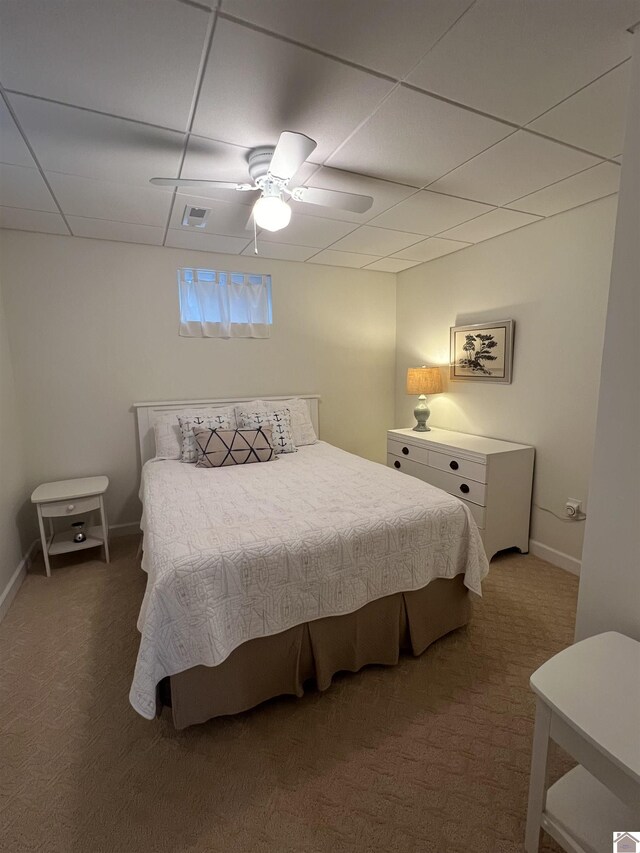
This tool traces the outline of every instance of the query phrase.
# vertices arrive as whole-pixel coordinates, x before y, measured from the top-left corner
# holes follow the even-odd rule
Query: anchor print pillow
[[[268,412],[263,410],[257,411],[248,410],[238,407],[235,412],[239,427],[245,429],[256,429],[260,427],[270,428],[272,432],[272,442],[275,454],[280,455],[286,453],[296,452],[297,448],[294,441],[291,424],[291,412],[287,407]]]
[[[180,460],[186,463],[196,463],[198,456],[193,430],[197,427],[203,427],[211,429],[236,429],[236,421],[233,407],[196,411],[185,414],[181,414],[177,417],[182,438]]]
[[[235,413],[233,407],[205,407],[191,408],[178,410],[174,409],[155,413],[153,420],[155,439],[155,457],[159,459],[179,459],[196,462],[195,447],[191,430],[187,430],[187,434],[183,435],[180,424],[180,419],[186,423],[191,419],[194,423],[203,424],[205,418],[213,418],[216,422],[214,426],[228,425],[231,429],[236,427]]]

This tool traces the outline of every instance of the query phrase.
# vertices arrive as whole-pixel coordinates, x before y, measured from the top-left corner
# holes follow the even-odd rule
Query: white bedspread
[[[244,641],[284,631],[294,625],[328,616],[351,612],[380,597],[423,587],[435,578],[449,578],[464,572],[466,587],[479,594],[488,565],[477,528],[466,506],[456,498],[415,479],[320,442],[272,462],[205,470],[176,461],[150,461],[144,466],[142,484],[144,547],[143,567],[149,576],[138,625],[142,638],[129,701],[142,716],[153,719],[156,709],[156,685],[162,678],[198,665],[216,666]]]

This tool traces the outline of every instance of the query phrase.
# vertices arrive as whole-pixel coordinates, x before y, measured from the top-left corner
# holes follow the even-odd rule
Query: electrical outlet
[[[575,519],[579,518],[582,514],[582,503],[580,500],[568,498],[565,504],[565,513],[568,518]]]

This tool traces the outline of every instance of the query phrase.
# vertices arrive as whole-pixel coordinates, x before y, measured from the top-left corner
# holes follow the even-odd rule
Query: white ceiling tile
[[[397,253],[393,257],[421,262],[425,262],[457,251],[467,247],[472,244],[469,243],[433,237],[423,241]]]
[[[387,257],[374,262],[365,268],[368,269],[378,271],[397,273],[414,266],[420,262],[405,260],[399,258]]]
[[[372,208],[362,214],[314,205],[292,202],[292,209],[301,213],[357,223],[364,223],[416,192],[415,188],[396,183],[387,182],[352,173],[326,167],[321,167],[308,181],[302,173],[292,184],[296,184],[358,194],[368,195],[373,198]]]
[[[598,163],[599,159],[524,131],[519,131],[453,171],[433,184],[430,189],[495,205],[503,205]]]
[[[82,0],[14,0],[3,5],[0,39],[0,79],[6,88],[185,131],[197,80],[197,75],[210,13],[174,2],[150,2],[146,0],[129,0],[107,3]]]
[[[311,157],[314,162],[323,161],[393,87],[391,83],[305,49],[225,20],[218,20],[192,129],[201,135],[249,147],[275,145],[282,130],[300,131],[315,139],[319,145]]]
[[[340,251],[386,255],[397,252],[406,247],[421,241],[422,235],[414,233],[410,233],[367,226],[362,226],[332,245],[332,249]]]
[[[22,96],[10,95],[10,101],[43,169],[114,182],[147,185],[150,177],[157,176],[173,176],[177,174],[182,153],[184,138],[182,134],[158,129],[125,120],[108,117],[87,111]]]
[[[381,107],[328,162],[330,166],[419,187],[429,183],[513,132],[513,128],[407,88],[399,87]]]
[[[480,203],[427,191],[421,191],[372,220],[371,225],[415,232],[428,236],[433,235],[491,210],[491,206]]]
[[[260,239],[269,242],[285,243],[293,245],[321,248],[325,248],[346,235],[356,227],[353,223],[349,223],[296,213],[292,217],[288,226],[280,231],[275,232],[261,231]]]
[[[612,157],[623,148],[631,62],[627,62],[602,77],[531,123],[530,128],[552,137],[589,150],[606,157]]]
[[[42,211],[48,211],[58,213],[58,209],[38,169],[24,166],[0,164],[0,203],[4,206],[25,208]]]
[[[620,178],[620,167],[612,163],[604,162],[596,166],[564,180],[560,181],[537,192],[512,202],[508,207],[518,210],[543,216],[550,216],[617,192]]]
[[[161,246],[164,234],[164,227],[154,226],[72,216],[68,216],[67,220],[74,236],[109,240],[123,242],[141,243]]]
[[[222,236],[185,230],[169,229],[165,243],[167,247],[190,249],[202,251],[230,254],[240,254],[247,245],[248,240],[229,236]]]
[[[198,232],[243,238],[245,241],[251,239],[253,234],[253,227],[246,228],[250,210],[245,204],[236,204],[223,202],[215,199],[178,195],[175,200],[170,223],[170,228],[181,229],[186,227],[188,231],[193,231],[191,227],[181,225],[186,205],[209,209],[210,213],[205,227]]]
[[[270,243],[264,242],[259,236],[258,241],[258,258],[262,257],[266,258],[302,262],[306,260],[317,252],[317,248],[313,248],[284,244]],[[253,240],[242,252],[243,255],[255,257]]]
[[[336,56],[398,78],[404,75],[447,30],[470,4],[471,0],[402,0],[401,13],[386,0],[298,0],[271,0],[267,3],[250,0],[224,0],[223,8],[225,12]]]
[[[67,215],[165,227],[171,203],[171,193],[152,187],[132,187],[127,184],[108,181],[98,181],[82,177],[54,172],[47,172],[47,178],[64,214]]]
[[[4,228],[48,233],[66,235],[70,234],[62,217],[59,213],[55,213],[7,207],[0,207],[0,227]]]
[[[587,2],[580,0],[479,0],[426,56],[409,77],[409,81],[424,89],[517,123],[525,124],[626,58],[631,54],[632,36],[625,30],[640,18],[640,2],[636,0],[607,0],[603,2]]]
[[[0,97],[0,162],[17,165],[30,166],[36,166],[25,142],[16,125],[4,101]]]
[[[361,268],[379,259],[374,255],[352,253],[325,249],[310,259],[308,262],[333,266],[356,268]]]
[[[442,234],[444,238],[463,241],[470,243],[477,243],[510,231],[539,220],[538,216],[505,209],[497,209],[447,231]]]
[[[240,183],[251,183],[247,160],[249,149],[239,146],[215,141],[196,136],[190,136],[180,177],[188,179],[194,178],[210,180],[233,181]],[[205,198],[214,198],[231,203],[238,203],[251,206],[256,200],[255,193],[230,190],[210,189],[203,187],[197,189],[198,196]],[[194,194],[194,187],[178,190],[178,194],[189,195]]]

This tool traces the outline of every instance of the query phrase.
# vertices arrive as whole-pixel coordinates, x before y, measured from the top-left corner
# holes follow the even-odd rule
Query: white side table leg
[[[548,749],[551,719],[551,709],[537,698],[535,724],[533,740],[527,818],[525,837],[525,853],[538,853],[540,840],[540,823],[545,806],[546,794],[546,776]]]
[[[104,551],[106,564],[110,562],[108,539],[108,527],[104,503],[104,496],[100,495],[100,512],[104,545]]]
[[[41,505],[37,503],[37,511],[43,556],[47,577],[51,577],[48,549],[48,542],[44,527],[43,518],[41,510]]]

